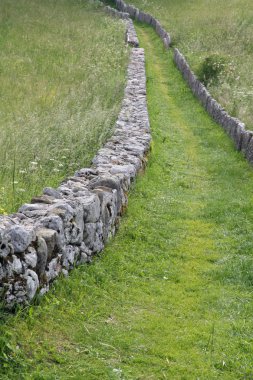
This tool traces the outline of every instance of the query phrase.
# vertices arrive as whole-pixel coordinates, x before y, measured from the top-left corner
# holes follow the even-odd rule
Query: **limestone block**
[[[253,138],[251,137],[247,145],[246,152],[246,156],[247,160],[251,163],[253,163]]]
[[[37,237],[36,244],[37,258],[36,273],[37,273],[39,277],[41,277],[45,271],[46,266],[48,257],[48,250],[47,245],[45,241],[42,237]]]
[[[21,253],[25,251],[31,243],[31,242],[35,240],[36,236],[35,233],[35,229],[31,224],[30,226],[14,225],[8,230],[8,234],[10,241],[15,253]]]
[[[45,272],[45,276],[48,283],[49,283],[55,279],[58,276],[61,271],[62,267],[60,263],[60,257],[54,257],[49,263],[47,268]]]
[[[198,97],[199,92],[203,85],[202,84],[197,78],[196,81],[195,80],[194,85],[192,89],[195,96]]]
[[[138,22],[139,18],[139,10],[137,7],[135,14],[135,18]]]
[[[37,264],[37,254],[36,250],[32,247],[29,247],[26,254],[25,254],[24,258],[25,264],[26,262],[27,267],[34,268],[32,269],[36,268]]]
[[[101,206],[101,218],[103,226],[103,241],[106,241],[111,232],[112,226],[114,225],[116,217],[117,217],[117,192],[114,188],[113,190],[109,188],[103,187],[99,187],[94,190],[97,194],[100,200]]]
[[[229,117],[229,134],[231,138],[235,141],[235,137],[239,122],[238,119],[237,119],[233,117]]]
[[[144,22],[145,18],[145,13],[141,11],[139,11],[138,17],[138,21],[143,22]]]
[[[201,103],[206,110],[208,102],[209,101],[211,101],[211,99],[210,95],[204,85],[200,86],[199,85],[198,96],[198,97]]]
[[[48,229],[53,230],[56,232],[56,246],[60,252],[63,248],[65,244],[65,240],[64,231],[63,221],[60,216],[53,214],[48,214],[50,215],[42,218],[41,217],[37,225],[38,229],[39,227],[43,227]]]
[[[165,48],[168,49],[170,45],[170,38],[168,34],[167,33],[163,39],[163,43]]]
[[[21,274],[23,271],[23,267],[21,261],[16,255],[12,255],[12,262],[10,264],[12,272],[12,273],[17,274]]]
[[[127,6],[127,11],[132,18],[135,18],[136,10],[136,8],[134,6],[130,5]]]
[[[29,269],[28,269],[25,276],[26,280],[26,292],[28,300],[32,300],[34,297],[36,293],[39,286],[39,282],[37,274],[33,270]]]
[[[11,238],[8,234],[6,230],[6,229],[0,227],[0,258],[6,258],[6,257],[14,252],[14,249],[11,243]]]
[[[94,223],[98,221],[100,216],[100,202],[98,196],[94,194],[92,194],[87,197],[79,199],[79,200],[83,207],[83,214],[84,222],[87,223]]]
[[[8,260],[4,261],[1,265],[0,279],[1,281],[3,280],[8,281],[13,278],[13,269],[12,265],[10,261],[11,258],[8,258]]]
[[[25,204],[20,207],[18,211],[19,211],[19,213],[23,214],[29,217],[30,217],[30,213],[32,212],[35,217],[37,212],[39,217],[39,215],[45,215],[47,212],[49,206],[47,204],[39,203],[35,203],[33,204]]]
[[[50,204],[54,203],[55,199],[53,196],[49,196],[49,195],[44,194],[40,196],[33,197],[31,201],[32,204]]]
[[[101,251],[102,250],[104,246],[103,239],[103,227],[102,222],[97,222],[99,223],[86,223],[84,226],[84,234],[83,241],[88,248],[92,253],[96,253]]]
[[[64,200],[58,202],[53,204],[54,205],[49,206],[48,210],[48,214],[52,215],[53,214],[58,216],[62,219],[63,223],[63,227],[64,226],[71,221],[74,217],[75,212],[73,208]],[[72,192],[70,192],[70,196],[72,196]]]
[[[144,22],[150,25],[152,20],[152,16],[149,14],[145,13],[144,16]]]
[[[129,178],[134,178],[136,174],[136,170],[134,166],[129,164],[130,165],[116,165],[112,166],[111,170],[110,171],[111,174],[123,174],[127,176]]]
[[[151,17],[151,23],[150,21],[151,26],[155,29],[156,28],[156,24],[157,22],[155,18],[153,17]]]
[[[57,232],[54,230],[48,228],[44,228],[42,227],[38,229],[36,234],[38,239],[37,242],[37,244],[41,245],[40,249],[41,247],[45,252],[44,247],[43,239],[45,241],[47,248],[47,259],[50,260],[57,255],[57,251],[55,250],[56,246],[57,236]]]
[[[194,89],[196,82],[197,79],[194,73],[190,70],[188,78],[188,83],[191,89],[194,91]]]
[[[230,134],[231,123],[230,122],[231,117],[226,113],[225,113],[223,117],[222,124],[223,127],[225,131],[229,134]]]
[[[234,136],[235,146],[236,144],[236,148],[239,152],[241,150],[242,140],[245,129],[245,127],[243,123],[238,122],[237,126],[235,130]]]
[[[245,129],[242,133],[241,150],[244,156],[246,156],[247,151],[248,147],[248,145],[253,135],[253,132],[246,130]]]
[[[121,214],[123,203],[124,205],[125,199],[125,198],[123,190],[124,185],[120,178],[116,176],[109,176],[105,177],[99,177],[95,180],[91,181],[90,185],[90,189],[93,190],[100,187],[110,188],[111,189],[116,190],[117,202],[117,214]]]

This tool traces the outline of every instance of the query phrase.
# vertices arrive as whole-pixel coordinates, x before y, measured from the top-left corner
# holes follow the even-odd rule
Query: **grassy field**
[[[223,0],[177,0],[131,0],[130,2],[141,9],[149,12],[158,18],[166,29],[171,33],[174,46],[179,47],[188,60],[191,66],[201,79],[206,79],[207,85],[212,94],[233,116],[237,116],[246,123],[248,129],[253,129],[253,72],[252,68],[253,54],[253,4],[251,0],[233,0],[229,1]]]
[[[20,204],[29,200],[46,186],[55,186],[66,176],[82,166],[89,165],[92,157],[111,132],[118,113],[123,93],[128,53],[124,43],[125,28],[122,23],[108,18],[95,1],[63,0],[16,0],[0,0],[0,182],[0,213],[15,211]]]
[[[131,194],[127,214],[123,219],[119,233],[108,246],[104,253],[91,264],[74,270],[68,278],[62,279],[42,301],[15,316],[2,315],[0,338],[1,380],[27,379],[46,380],[66,379],[109,380],[164,380],[207,380],[220,379],[224,380],[253,379],[253,330],[252,319],[253,251],[252,228],[253,224],[252,201],[253,173],[251,167],[234,148],[232,143],[220,127],[212,121],[190,92],[173,63],[172,53],[164,52],[161,43],[150,28],[137,26],[142,46],[146,48],[148,104],[153,135],[153,145],[145,175],[139,178]]]

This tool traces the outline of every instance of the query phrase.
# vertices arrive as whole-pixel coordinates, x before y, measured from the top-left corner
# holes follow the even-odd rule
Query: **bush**
[[[197,74],[201,82],[203,82],[205,86],[212,84],[218,84],[219,80],[219,76],[225,71],[226,65],[227,63],[225,58],[217,54],[212,54],[204,59],[204,60],[199,67]]]

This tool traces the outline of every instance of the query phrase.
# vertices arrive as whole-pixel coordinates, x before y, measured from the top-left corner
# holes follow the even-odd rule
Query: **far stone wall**
[[[229,115],[225,110],[210,94],[204,85],[200,82],[196,76],[191,70],[187,61],[178,49],[174,49],[174,59],[175,63],[194,94],[199,100],[209,114],[219,125],[223,127],[226,132],[231,138],[234,141],[236,149],[242,152],[242,153],[250,163],[253,163],[253,131],[247,130],[244,123],[238,119]],[[171,40],[170,36],[157,20],[152,16],[143,12],[131,5],[126,4],[123,0],[115,0],[115,4],[118,9],[123,12],[127,12],[135,20],[149,24],[153,27],[162,40],[166,48],[170,48]]]

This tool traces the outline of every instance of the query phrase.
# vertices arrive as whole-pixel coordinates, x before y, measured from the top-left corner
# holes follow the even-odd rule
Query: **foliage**
[[[224,72],[226,67],[226,58],[222,57],[217,54],[213,54],[205,58],[199,67],[197,73],[198,77],[205,85],[206,86],[211,85],[209,84],[217,85],[220,77]]]

